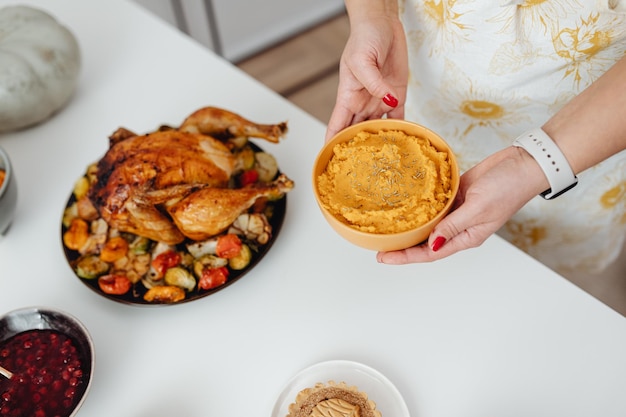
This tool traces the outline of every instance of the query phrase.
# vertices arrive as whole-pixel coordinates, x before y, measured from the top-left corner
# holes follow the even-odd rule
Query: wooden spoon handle
[[[11,379],[13,377],[13,373],[8,370],[5,368],[1,366],[0,367],[0,374],[7,378],[7,379]]]

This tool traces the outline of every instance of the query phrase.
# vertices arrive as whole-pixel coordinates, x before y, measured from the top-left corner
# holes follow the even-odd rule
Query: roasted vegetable
[[[258,173],[259,177],[259,181],[264,182],[269,182],[273,180],[276,176],[278,172],[278,165],[276,160],[273,155],[265,152],[257,152],[255,155],[256,162],[255,167]]]
[[[109,271],[110,265],[106,262],[102,261],[98,255],[89,255],[80,258],[77,262],[75,268],[76,273],[80,278],[87,279],[93,279],[105,274]]]
[[[195,287],[196,283],[195,279],[191,273],[184,268],[180,267],[174,267],[168,269],[165,274],[164,280],[166,284],[183,288],[187,291],[192,291]]]
[[[144,300],[148,302],[163,303],[175,303],[181,301],[185,299],[185,292],[182,288],[174,286],[164,285],[162,286],[156,286],[148,290],[144,296]]]
[[[239,175],[239,187],[243,187],[251,185],[255,183],[259,180],[259,175],[257,170],[253,169],[250,169],[243,172]]]
[[[76,202],[74,202],[65,209],[64,212],[63,216],[62,223],[65,228],[69,228],[72,221],[74,219],[78,217],[78,210]]]
[[[96,209],[93,205],[91,201],[86,197],[82,197],[76,201],[77,212],[79,217],[90,222],[99,218],[99,214]]]
[[[212,255],[216,254],[217,240],[216,238],[212,238],[202,241],[195,242],[187,245],[187,249],[191,255],[193,255],[195,258],[199,258],[205,255]]]
[[[136,236],[134,240],[130,243],[129,248],[130,251],[136,254],[145,254],[149,252],[151,244],[151,241],[147,238],[139,236]]]
[[[234,257],[238,255],[241,250],[242,243],[239,237],[235,234],[230,233],[220,236],[217,241],[216,252],[217,256],[222,258],[229,259]]]
[[[232,145],[234,149],[241,149],[241,148],[245,149],[245,146],[248,144],[249,140],[248,136],[236,136],[228,139],[228,143]]]
[[[81,255],[95,254],[99,252],[99,251],[106,242],[108,235],[109,227],[103,219],[99,218],[99,219],[92,221],[89,226],[89,235],[85,243],[80,247],[79,251]]]
[[[248,170],[254,167],[255,161],[255,154],[253,150],[248,146],[243,148],[235,153],[235,166],[234,170],[235,172]]]
[[[119,236],[115,236],[107,240],[100,253],[100,257],[102,261],[109,262],[114,262],[119,259],[123,257],[127,254],[129,248],[129,244],[123,237]]]
[[[218,268],[206,268],[203,270],[202,275],[198,283],[198,287],[204,290],[212,289],[225,284],[230,273],[227,267],[220,267]]]
[[[112,275],[108,275],[102,276],[98,279],[98,284],[101,290],[107,294],[118,295],[122,295],[128,292],[132,286],[132,284],[128,278],[124,276],[111,274]]]
[[[245,268],[249,265],[252,258],[252,253],[249,246],[245,244],[243,244],[240,251],[238,255],[234,257],[229,259],[229,266],[234,270],[241,270]]]
[[[171,267],[176,266],[180,263],[181,257],[176,251],[175,246],[166,244],[162,242],[158,242],[153,249],[152,254],[151,266],[149,272],[149,279],[154,281],[163,279],[166,270]]]
[[[195,275],[198,279],[202,277],[203,271],[208,268],[216,268],[223,267],[228,265],[228,260],[214,255],[206,255],[199,258],[194,262],[193,266],[193,270]]]
[[[86,196],[89,189],[89,182],[86,176],[81,176],[76,182],[74,186],[73,193],[76,199],[78,200]]]
[[[150,266],[151,256],[147,253],[139,254],[129,251],[127,255],[117,260],[113,263],[113,270],[124,275],[134,284],[140,281],[147,273]]]
[[[78,218],[74,218],[70,223],[69,227],[63,236],[63,240],[66,247],[73,250],[79,250],[86,242],[89,236],[89,226],[85,220]]]
[[[254,213],[252,214],[244,213],[237,218],[233,223],[228,232],[240,235],[251,241],[255,241],[262,245],[266,244],[270,239],[272,229],[266,216],[260,213]]]

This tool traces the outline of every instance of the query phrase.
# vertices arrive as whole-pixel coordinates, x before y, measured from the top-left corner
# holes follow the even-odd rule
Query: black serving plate
[[[241,270],[236,270],[229,268],[229,275],[227,280],[223,285],[207,290],[199,289],[197,284],[193,291],[187,291],[185,299],[174,303],[158,303],[145,301],[143,297],[148,290],[141,281],[136,282],[129,291],[122,295],[114,295],[103,292],[99,287],[97,278],[91,279],[82,278],[75,273],[76,277],[91,290],[104,297],[117,302],[136,305],[147,305],[151,306],[180,304],[200,299],[216,293],[235,283],[252,270],[270,250],[280,231],[286,213],[287,195],[284,195],[281,199],[267,202],[272,214],[267,218],[272,228],[270,240],[264,245],[257,245],[252,248],[252,258],[248,266]],[[63,242],[63,236],[67,229],[61,221],[61,241],[66,259],[71,269],[75,272],[75,263],[80,257],[80,252],[67,248]],[[76,200],[72,192],[66,204],[66,208],[70,207]],[[187,241],[177,245],[177,249],[182,252],[186,251]],[[257,145],[250,143],[255,151],[262,151]]]

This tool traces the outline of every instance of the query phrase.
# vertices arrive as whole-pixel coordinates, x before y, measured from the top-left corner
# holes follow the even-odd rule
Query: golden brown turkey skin
[[[105,155],[98,163],[98,182],[110,183],[108,176],[120,175],[119,181],[132,185],[153,181],[152,188],[160,189],[179,184],[200,184],[214,186],[225,186],[230,178],[234,165],[234,159],[229,149],[222,142],[206,135],[172,130],[154,132],[146,135],[137,135],[113,142]]]
[[[240,214],[248,210],[261,197],[272,199],[278,198],[293,188],[294,183],[282,173],[274,182],[266,184],[236,189],[223,189],[207,187],[192,193],[167,209],[180,231],[186,236],[194,240],[203,240],[225,231],[237,218]]]
[[[205,187],[226,187],[233,170],[234,158],[228,148],[221,142],[209,136],[172,130],[167,130],[113,141],[109,150],[99,162],[97,169],[97,181],[90,189],[89,197],[105,221],[112,227],[160,241],[173,244],[184,240],[184,235],[178,231],[160,205],[169,205],[197,189]]]
[[[222,139],[227,139],[232,137],[243,136],[261,138],[273,143],[278,143],[281,137],[285,135],[288,129],[286,122],[275,124],[258,124],[250,121],[235,113],[220,108],[212,107],[205,107],[196,111],[185,119],[179,129],[182,131],[207,134]]]

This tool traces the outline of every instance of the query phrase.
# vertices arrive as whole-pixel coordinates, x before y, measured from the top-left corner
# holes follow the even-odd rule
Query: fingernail
[[[446,240],[446,238],[442,236],[438,236],[433,243],[432,248],[433,251],[436,252],[445,244]]]
[[[383,99],[382,99],[385,104],[393,108],[397,107],[398,103],[398,99],[396,98],[392,95],[388,93],[388,94],[383,97]]]

